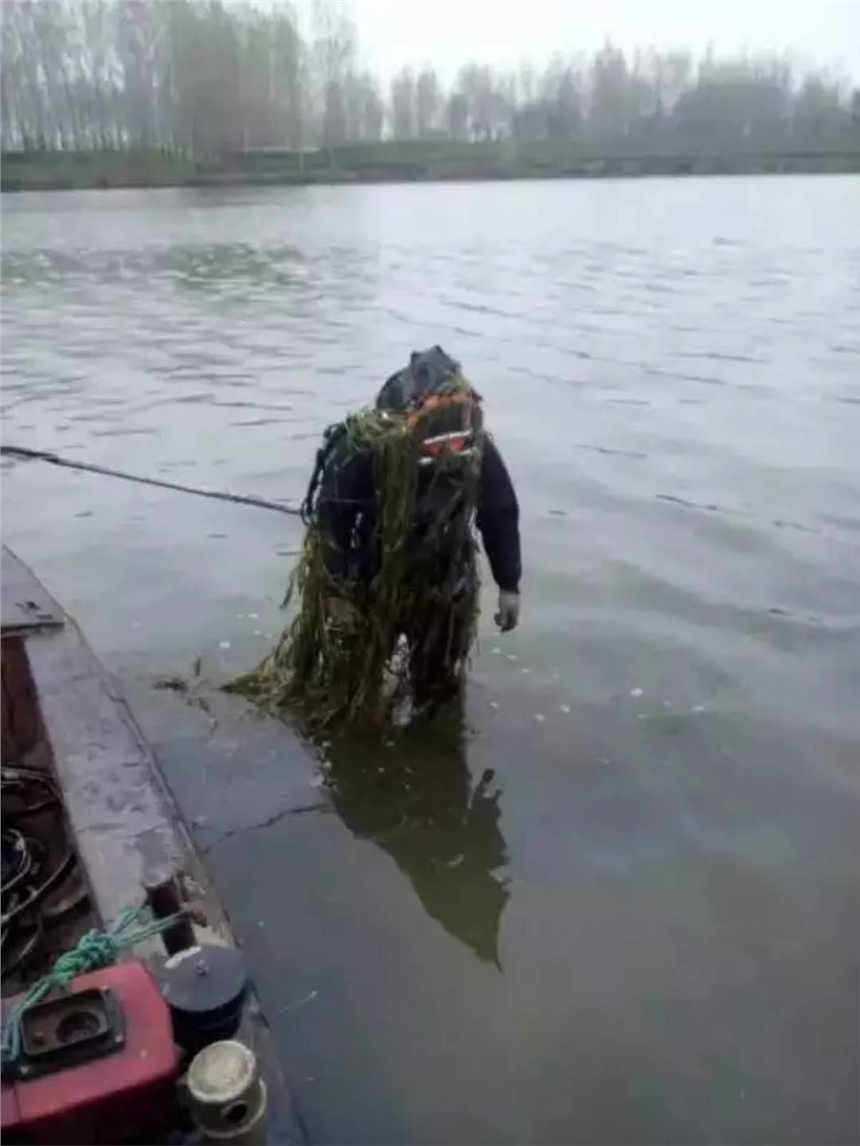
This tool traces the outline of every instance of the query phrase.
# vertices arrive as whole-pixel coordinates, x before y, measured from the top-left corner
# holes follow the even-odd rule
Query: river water
[[[299,817],[271,816],[221,863],[244,887],[238,918],[255,917],[257,974],[312,1137],[325,1142],[856,1142],[858,1109],[858,789],[860,382],[860,179],[804,178],[31,194],[3,197],[3,440],[160,476],[281,498],[301,496],[322,428],[368,398],[413,349],[441,342],[485,395],[487,416],[520,491],[525,567],[522,628],[510,637],[494,635],[489,586],[463,729],[413,733],[371,759],[340,745],[324,766],[297,764]],[[3,468],[3,536],[77,617],[108,666],[136,686],[188,669],[198,654],[213,680],[255,662],[280,627],[278,604],[300,536],[291,518],[17,462]],[[226,816],[235,795],[210,782],[183,794],[185,813],[198,825]],[[232,779],[277,814],[266,773],[237,766]]]

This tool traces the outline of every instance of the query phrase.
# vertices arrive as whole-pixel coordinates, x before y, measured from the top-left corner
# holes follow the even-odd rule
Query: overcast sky
[[[361,55],[367,64],[387,78],[404,64],[434,63],[449,80],[463,62],[473,59],[510,66],[527,57],[538,63],[557,51],[590,51],[600,46],[607,36],[624,48],[654,44],[662,48],[685,47],[701,53],[711,41],[717,50],[788,51],[799,60],[834,66],[855,80],[860,78],[860,0],[349,0],[359,29]]]

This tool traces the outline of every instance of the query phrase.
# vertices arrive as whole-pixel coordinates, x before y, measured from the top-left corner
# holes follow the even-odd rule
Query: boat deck
[[[215,890],[162,776],[152,751],[124,699],[75,624],[16,555],[2,547],[2,724],[4,769],[11,765],[49,773],[59,790],[63,814],[58,821],[64,841],[75,850],[88,891],[87,904],[30,965],[30,974],[4,981],[3,997],[19,991],[46,970],[55,957],[91,926],[105,926],[125,909],[142,901],[145,879],[168,868],[178,873],[193,898],[196,941],[234,945],[233,933]],[[260,1004],[253,998],[238,1035],[254,1048],[268,1085],[270,1124],[277,1124],[277,1142],[305,1142],[306,1136],[294,1107]],[[156,963],[165,956],[159,939],[136,946],[134,954]]]

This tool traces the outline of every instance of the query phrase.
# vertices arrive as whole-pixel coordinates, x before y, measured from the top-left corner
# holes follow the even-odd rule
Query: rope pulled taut
[[[136,474],[90,463],[71,460],[50,452],[3,444],[0,448],[0,454],[25,460],[40,461],[57,466],[101,475],[212,499],[248,505],[300,517],[302,512],[300,508],[281,502],[267,499],[257,496],[191,486]]]

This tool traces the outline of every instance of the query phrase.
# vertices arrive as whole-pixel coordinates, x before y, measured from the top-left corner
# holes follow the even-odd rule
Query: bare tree
[[[405,68],[393,78],[391,85],[392,131],[394,139],[410,139],[415,137],[416,122],[415,107],[415,80],[411,69]]]
[[[629,86],[627,62],[623,53],[608,41],[593,59],[591,74],[591,101],[589,124],[592,134],[610,139],[625,135],[628,125],[629,99]]]
[[[449,97],[447,107],[447,123],[448,133],[453,140],[464,141],[469,138],[469,108],[466,96],[461,91],[454,91]]]
[[[25,70],[26,64],[21,42],[21,21],[20,4],[10,1],[0,9],[2,21],[2,34],[0,38],[0,138],[3,150],[27,149],[30,144],[28,136],[27,113],[24,104]]]
[[[434,70],[425,68],[418,76],[415,86],[415,130],[419,139],[427,138],[439,129],[440,93],[438,79]]]
[[[303,46],[292,11],[284,5],[275,10],[271,18],[269,53],[269,98],[273,119],[270,143],[299,147],[306,142],[307,81]]]
[[[356,53],[356,29],[346,9],[333,0],[315,0],[313,12],[314,34],[313,54],[315,78],[319,93],[321,141],[328,146],[345,142],[348,134],[346,99],[347,76],[354,68]]]
[[[457,82],[457,89],[466,102],[469,134],[471,138],[488,140],[494,138],[499,116],[499,103],[495,89],[493,73],[489,67],[473,63],[461,69]]]
[[[578,137],[584,114],[584,98],[581,78],[575,70],[572,61],[558,55],[549,64],[542,80],[542,109],[546,119],[546,137],[556,140],[570,140]]]
[[[157,119],[158,82],[155,70],[155,51],[162,31],[157,22],[158,9],[144,0],[114,0],[117,13],[117,30],[116,45],[121,73],[121,84],[124,104],[122,115],[128,142],[143,146],[150,146],[157,142],[159,134]]]
[[[83,57],[78,75],[80,94],[79,100],[84,106],[83,114],[88,122],[87,139],[90,146],[105,149],[117,145],[120,137],[120,112],[118,96],[119,71],[116,49],[116,7],[105,0],[84,0],[79,10],[82,24]]]
[[[370,72],[364,71],[357,75],[350,74],[347,89],[348,114],[350,122],[349,139],[357,141],[376,141],[381,139],[384,121],[384,107],[378,84]]]

